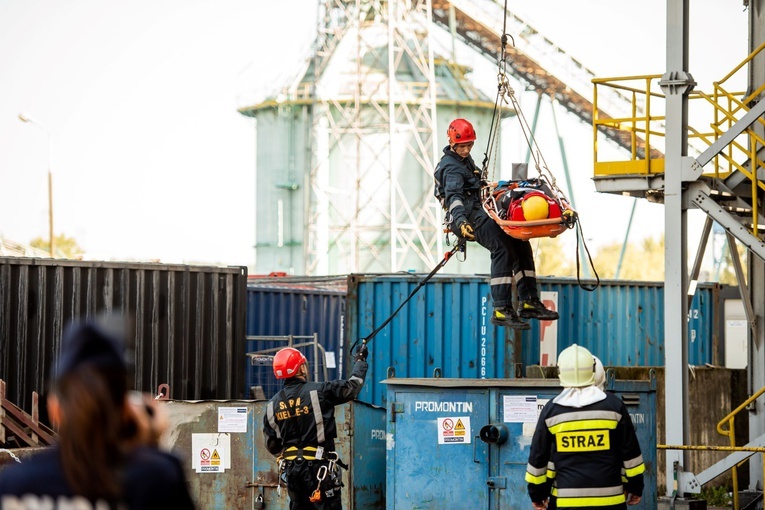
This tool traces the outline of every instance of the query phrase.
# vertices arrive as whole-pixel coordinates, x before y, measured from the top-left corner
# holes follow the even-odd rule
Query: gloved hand
[[[461,237],[469,241],[475,241],[475,236],[473,228],[471,224],[467,220],[463,220],[458,226]]]
[[[368,354],[368,348],[366,344],[362,342],[357,349],[355,354],[354,355],[354,361],[366,361]]]

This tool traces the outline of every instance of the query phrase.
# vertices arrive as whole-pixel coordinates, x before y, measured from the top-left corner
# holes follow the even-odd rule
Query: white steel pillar
[[[749,396],[765,386],[765,318],[765,261],[756,256],[752,256],[750,251],[749,262],[749,294],[754,312],[749,335],[748,392]],[[749,21],[750,31],[749,52],[753,50],[765,41],[765,0],[755,0],[749,3]],[[752,405],[749,412],[749,440],[753,439],[765,434],[765,398],[760,397]],[[754,455],[749,459],[750,490],[765,490],[765,484],[763,466],[763,455]],[[762,85],[765,74],[765,59],[760,54],[750,65],[748,86],[753,90]],[[765,129],[756,122],[751,126],[760,137],[765,136]]]
[[[665,347],[665,406],[666,444],[679,445],[688,444],[688,401],[687,304],[686,295],[688,287],[687,246],[687,210],[683,200],[682,179],[683,160],[687,153],[687,95],[695,85],[688,71],[688,20],[689,0],[667,0],[667,25],[666,29],[667,61],[667,71],[662,77],[660,84],[666,96],[665,190],[664,195],[665,231],[664,341]],[[675,488],[682,490],[682,480],[678,479],[678,487],[672,487],[676,471],[679,479],[685,467],[683,451],[666,450],[667,496],[671,496]]]

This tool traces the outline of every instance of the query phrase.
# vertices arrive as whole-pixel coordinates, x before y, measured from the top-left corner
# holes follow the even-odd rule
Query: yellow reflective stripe
[[[591,420],[580,420],[560,423],[548,428],[553,435],[563,432],[587,430],[610,429],[617,429],[618,421],[603,419],[595,419]]]
[[[550,479],[554,479],[556,475],[556,472],[553,470],[548,470],[546,476]]]
[[[318,448],[310,446],[302,447],[303,451],[311,451],[316,452]],[[287,448],[286,447],[285,452],[293,451],[297,451],[299,447],[291,446]]]
[[[636,476],[645,472],[645,468],[644,464],[640,464],[639,466],[625,470],[625,473],[627,477],[632,477]]]
[[[559,497],[557,489],[553,487],[551,492],[556,498],[557,507],[579,507],[602,506],[608,506],[621,504],[626,502],[626,498],[624,494],[620,494],[611,496],[570,497]]]
[[[627,502],[625,497],[622,493],[622,495],[603,497],[568,498],[557,498],[556,502],[558,507],[582,507],[605,506],[617,505]]]
[[[546,475],[535,476],[530,473],[526,472],[525,477],[525,481],[532,484],[539,485],[546,483],[547,479]]]
[[[284,460],[294,460],[298,457],[297,453],[299,453],[300,448],[292,446],[285,449],[283,456]],[[317,452],[317,447],[307,446],[302,448],[302,452]],[[315,456],[306,455],[302,455],[302,458],[306,460],[316,460]]]

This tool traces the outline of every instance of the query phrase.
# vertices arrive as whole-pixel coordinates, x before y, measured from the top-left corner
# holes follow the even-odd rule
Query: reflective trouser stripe
[[[535,278],[535,271],[529,270],[523,270],[516,273],[513,278],[516,283],[520,282],[521,279],[526,277]]]
[[[511,285],[513,281],[512,275],[507,277],[495,277],[490,279],[490,285],[494,286],[495,285]]]

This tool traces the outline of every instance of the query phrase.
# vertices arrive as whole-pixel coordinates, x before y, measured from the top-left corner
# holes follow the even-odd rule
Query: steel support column
[[[694,83],[688,71],[688,22],[689,0],[667,0],[667,24],[666,28],[667,60],[667,71],[662,77],[660,84],[666,96],[666,156],[664,202],[665,222],[665,285],[664,289],[665,349],[665,407],[666,439],[668,444],[688,444],[688,401],[687,304],[686,295],[688,286],[687,253],[687,210],[683,202],[682,177],[683,158],[687,153],[687,94],[692,90]],[[679,479],[686,465],[683,451],[666,451],[666,466],[667,495],[672,497],[674,488],[670,483],[675,477],[676,470]],[[683,480],[678,480],[680,488]]]
[[[765,386],[765,328],[762,321],[765,316],[765,262],[759,257],[749,256],[749,294],[753,310],[753,316],[750,324],[749,345],[749,361],[748,368],[749,382],[748,391],[750,395]],[[749,23],[750,29],[749,52],[765,41],[765,0],[751,0],[749,4]],[[749,417],[749,439],[765,434],[765,399],[759,397],[751,407]],[[763,455],[756,455],[749,459],[750,490],[765,490],[765,480]],[[762,84],[765,73],[765,59],[760,56],[752,61],[749,70],[749,86],[753,91]],[[753,123],[752,128],[761,138],[765,133],[765,129],[758,123]]]

